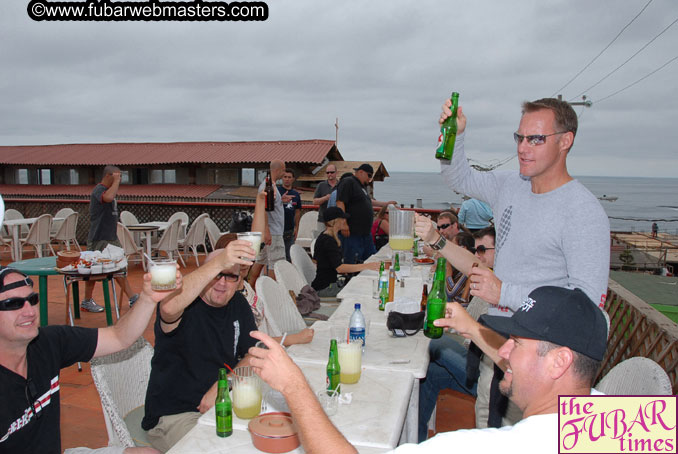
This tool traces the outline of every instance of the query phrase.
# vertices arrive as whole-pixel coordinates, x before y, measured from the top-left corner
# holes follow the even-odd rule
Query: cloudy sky
[[[678,136],[678,60],[631,88],[598,103],[603,98],[649,74],[678,55],[678,23],[669,28],[637,56],[598,85],[590,89],[678,18],[677,0],[655,0],[593,64],[568,86],[558,91],[588,63],[639,13],[649,0],[381,1],[269,0],[269,20],[261,22],[33,22],[26,13],[27,0],[1,0],[0,9],[1,70],[0,145],[114,142],[213,141],[335,139],[335,117],[339,117],[339,149],[346,160],[382,160],[390,171],[435,171],[438,163],[433,159],[440,106],[453,90],[461,93],[460,101],[468,117],[467,153],[485,165],[515,155],[512,133],[518,128],[521,101],[562,93],[568,101],[585,92],[593,102],[591,109],[580,108],[580,129],[569,162],[570,173],[578,175],[643,176],[675,177]],[[503,168],[516,168],[515,159]]]

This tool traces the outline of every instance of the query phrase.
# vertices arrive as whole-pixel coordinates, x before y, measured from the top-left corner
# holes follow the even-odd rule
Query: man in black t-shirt
[[[354,176],[342,179],[337,187],[337,206],[349,214],[348,225],[350,232],[350,237],[341,237],[344,255],[344,263],[350,264],[361,263],[376,252],[375,246],[371,235],[371,231],[374,215],[374,207],[380,207],[390,204],[396,204],[396,201],[382,202],[372,199],[368,193],[366,188],[373,176],[374,172],[370,164],[365,163],[354,169]]]
[[[148,439],[155,448],[165,452],[193,428],[202,414],[214,405],[216,399],[218,370],[226,363],[231,368],[249,365],[248,349],[256,344],[256,340],[248,334],[257,329],[250,306],[242,294],[236,291],[240,282],[240,265],[251,265],[246,259],[254,259],[255,254],[248,241],[236,240],[230,242],[226,248],[212,252],[202,266],[184,278],[182,290],[158,305],[156,321],[154,329],[156,342],[147,392],[142,428],[148,431]]]
[[[88,361],[92,358],[110,354],[125,349],[141,336],[154,312],[157,301],[167,296],[167,292],[152,292],[150,285],[150,273],[144,276],[143,291],[134,307],[112,326],[101,329],[64,326],[51,326],[41,327],[38,307],[39,297],[33,290],[32,280],[20,272],[10,268],[0,267],[0,384],[0,453],[45,454],[61,454],[60,421],[60,370],[79,361]],[[97,454],[125,454],[157,453],[153,448],[135,448],[109,447],[96,450]],[[177,272],[177,284],[181,288],[181,275]],[[86,452],[88,448],[77,448],[77,452]]]

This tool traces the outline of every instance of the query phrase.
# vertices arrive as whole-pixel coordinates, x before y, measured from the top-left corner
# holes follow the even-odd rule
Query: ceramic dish
[[[300,444],[297,430],[290,413],[282,412],[274,412],[272,413],[264,413],[254,418],[249,422],[248,426],[254,446],[261,451],[269,453],[283,453],[291,451],[297,448]]]

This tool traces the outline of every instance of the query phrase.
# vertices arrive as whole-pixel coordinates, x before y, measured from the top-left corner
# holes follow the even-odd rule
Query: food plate
[[[415,258],[412,260],[416,263],[421,264],[433,264],[434,262],[434,260],[430,258]]]

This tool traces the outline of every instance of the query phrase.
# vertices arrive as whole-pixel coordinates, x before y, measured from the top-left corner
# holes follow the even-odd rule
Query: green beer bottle
[[[216,434],[220,437],[227,437],[231,435],[233,431],[232,426],[232,403],[230,398],[226,368],[219,368],[218,393],[215,402],[216,426]]]
[[[426,307],[426,318],[424,328],[424,335],[432,339],[440,338],[443,333],[443,328],[435,326],[433,322],[438,319],[444,317],[446,307],[445,278],[446,262],[446,258],[439,258],[438,261],[433,284],[428,296]]]
[[[437,159],[450,160],[452,159],[457,132],[457,117],[459,93],[453,92],[450,99],[452,103],[451,109],[453,114],[445,120],[442,125],[435,156]]]
[[[380,279],[380,283],[379,306],[379,310],[384,312],[385,308],[385,304],[389,301],[389,285],[388,280],[385,273]]]
[[[338,357],[338,348],[336,339],[331,339],[328,362],[326,370],[326,388],[330,396],[332,391],[335,391],[340,394],[340,367]]]
[[[416,238],[414,239],[413,250],[413,256],[414,258],[418,258],[419,254],[419,251],[418,238]]]
[[[394,270],[396,271],[400,271],[400,267],[399,258],[400,253],[396,251],[395,255]]]

